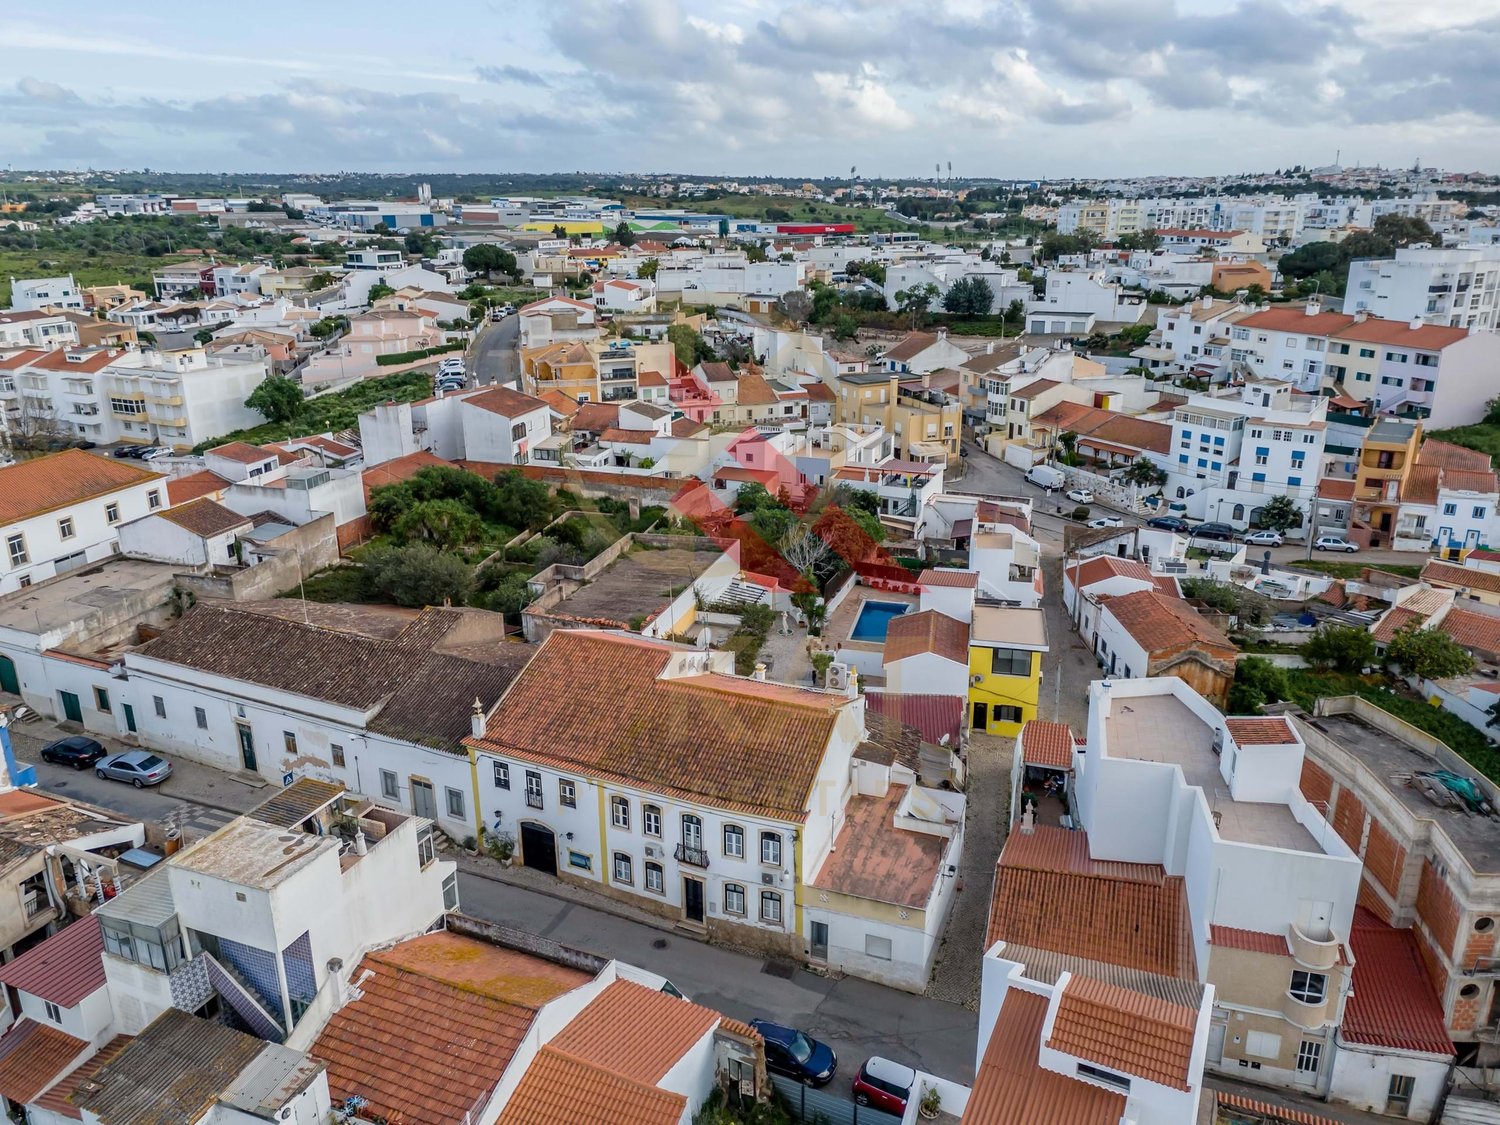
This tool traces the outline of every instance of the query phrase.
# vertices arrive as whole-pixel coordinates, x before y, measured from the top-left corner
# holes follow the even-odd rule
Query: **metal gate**
[[[794,1079],[771,1073],[770,1078],[774,1089],[785,1108],[798,1120],[829,1125],[900,1125],[902,1117],[871,1107],[857,1105],[848,1094],[811,1088]]]

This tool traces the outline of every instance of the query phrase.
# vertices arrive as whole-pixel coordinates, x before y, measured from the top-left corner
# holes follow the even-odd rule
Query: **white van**
[[[1025,473],[1025,479],[1029,482],[1040,487],[1051,489],[1062,487],[1066,480],[1065,473],[1051,466],[1045,465],[1035,465]]]

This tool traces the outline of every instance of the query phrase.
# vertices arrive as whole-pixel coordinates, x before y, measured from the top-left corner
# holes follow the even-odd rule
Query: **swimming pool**
[[[862,605],[851,634],[851,640],[878,642],[882,643],[885,641],[889,624],[892,619],[907,612],[911,608],[908,604],[871,600],[867,600]]]

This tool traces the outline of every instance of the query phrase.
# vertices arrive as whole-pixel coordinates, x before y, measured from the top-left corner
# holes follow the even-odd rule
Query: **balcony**
[[[1300,999],[1287,992],[1282,1000],[1282,1015],[1295,1026],[1305,1030],[1312,1030],[1322,1027],[1328,1022],[1329,1002],[1326,996],[1321,1002],[1311,1003]]]
[[[675,851],[675,857],[678,862],[704,869],[709,866],[709,856],[707,851],[701,847],[684,844],[678,844]]]
[[[612,380],[622,380],[626,379],[633,380],[636,378],[636,372],[634,368],[614,368],[607,370],[601,371],[600,378],[607,381]]]
[[[542,793],[526,792],[526,803],[527,807],[535,809],[542,809],[544,806]]]
[[[153,405],[179,407],[183,405],[184,401],[183,397],[179,394],[162,395],[153,393],[147,396],[146,401]]]
[[[1330,934],[1320,937],[1305,931],[1294,923],[1289,930],[1289,944],[1293,958],[1300,964],[1310,969],[1325,971],[1331,968],[1339,961],[1339,942]]]

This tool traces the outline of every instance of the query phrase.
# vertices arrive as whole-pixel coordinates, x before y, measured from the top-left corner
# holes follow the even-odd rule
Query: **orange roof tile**
[[[1319,482],[1318,494],[1321,498],[1335,500],[1351,501],[1355,495],[1356,484],[1355,480],[1344,480],[1325,478]]]
[[[1500,574],[1431,559],[1424,565],[1420,577],[1423,582],[1450,588],[1466,587],[1492,593],[1500,593]]]
[[[1355,320],[1352,315],[1330,312],[1320,312],[1309,315],[1303,305],[1293,307],[1275,308],[1251,314],[1238,322],[1239,327],[1263,330],[1287,332],[1316,336],[1333,334],[1351,326]]]
[[[539,392],[536,397],[543,401],[556,413],[566,418],[570,418],[577,413],[580,405],[577,400],[559,390],[545,390]]]
[[[1040,1041],[1049,1005],[1045,997],[1013,987],[1009,989],[993,1026],[963,1118],[965,1125],[1118,1125],[1127,1103],[1124,1095],[1044,1069],[1038,1063]]]
[[[400,483],[410,478],[423,468],[450,465],[447,461],[426,450],[419,451],[361,470],[362,481],[367,504],[374,489],[386,485]]]
[[[668,383],[667,377],[660,372],[652,370],[643,370],[638,374],[637,382],[639,387],[666,387]]]
[[[112,1060],[132,1041],[133,1036],[117,1035],[101,1047],[98,1052],[66,1074],[36,1099],[34,1103],[37,1107],[48,1110],[57,1115],[74,1120],[81,1120],[82,1111],[69,1100],[82,1083],[93,1076],[98,1070]]]
[[[1444,1010],[1418,953],[1416,934],[1410,929],[1395,929],[1362,908],[1357,909],[1349,938],[1355,961],[1352,987],[1340,1033],[1350,1041],[1389,1048],[1452,1056],[1456,1050],[1447,1032]]]
[[[106,983],[103,960],[104,944],[99,920],[91,915],[76,921],[0,968],[0,983],[70,1009]]]
[[[14,523],[144,483],[164,482],[166,477],[136,465],[74,448],[0,468],[0,524]]]
[[[1238,651],[1226,635],[1183,601],[1166,596],[1153,589],[1107,598],[1102,606],[1148,654],[1166,649],[1187,645],[1196,645],[1232,656]]]
[[[853,702],[849,697],[715,673],[668,677],[664,675],[683,647],[591,630],[555,630],[514,681],[488,721],[484,738],[465,742],[484,752],[539,762],[718,806],[800,820],[839,713]],[[584,706],[557,709],[559,694],[587,702]]]
[[[606,987],[552,1039],[550,1046],[577,1059],[638,1082],[653,1084],[665,1076],[691,1048],[718,1025],[721,1016],[715,1011],[630,981],[617,980]]]
[[[46,1088],[73,1066],[74,1062],[88,1049],[89,1043],[28,1017],[24,1017],[0,1038],[0,1094],[22,1104],[32,1102]]]
[[[604,430],[599,436],[600,442],[607,442],[625,444],[648,445],[659,436],[652,430],[626,429],[611,427]]]
[[[1231,718],[1226,720],[1227,729],[1238,745],[1242,747],[1252,745],[1296,744],[1299,740],[1287,719],[1279,717]]]
[[[162,518],[185,530],[197,535],[206,537],[221,534],[250,523],[250,519],[204,496],[170,508],[159,513]]]
[[[1405,501],[1416,504],[1435,504],[1442,474],[1442,469],[1435,465],[1414,464],[1410,467],[1401,488],[1401,498]]]
[[[764,377],[753,372],[741,372],[738,378],[737,402],[741,405],[754,406],[773,405],[779,401],[777,394]]]
[[[1290,949],[1286,936],[1217,925],[1210,925],[1210,944],[1215,947],[1279,956],[1289,955]]]
[[[1048,1047],[1176,1089],[1188,1091],[1197,1013],[1192,1009],[1087,976],[1071,976],[1058,1002]]]
[[[617,403],[585,402],[580,404],[573,418],[573,426],[574,430],[601,431],[618,424],[620,408]]]
[[[1373,317],[1368,318],[1328,333],[1339,338],[1431,350],[1440,350],[1467,338],[1469,334],[1467,329],[1425,324],[1413,329],[1410,322]]]
[[[922,332],[912,332],[884,352],[882,358],[899,361],[907,361],[916,357],[938,342],[937,334]]]
[[[241,441],[235,441],[207,450],[210,454],[245,464],[256,464],[274,455],[273,451]]]
[[[892,785],[884,797],[855,796],[848,802],[835,844],[811,885],[816,888],[903,907],[925,908],[939,879],[944,849],[943,837],[898,827],[893,820],[908,787]]]
[[[1074,564],[1068,571],[1068,580],[1076,587],[1084,589],[1113,577],[1128,577],[1155,584],[1150,566],[1136,560],[1106,555],[1099,555]]]
[[[1447,442],[1426,438],[1417,454],[1417,464],[1471,471],[1488,472],[1494,467],[1489,454]]]
[[[1403,607],[1394,607],[1384,615],[1372,630],[1372,636],[1379,643],[1388,643],[1401,630],[1408,627],[1419,627],[1426,618],[1425,614]]]
[[[496,1125],[595,1125],[606,1120],[613,1125],[679,1125],[688,1102],[685,1096],[620,1076],[576,1058],[549,1044],[535,1056],[500,1116]]]
[[[978,573],[974,571],[930,568],[922,571],[918,578],[918,584],[923,586],[977,589],[978,583]]]
[[[1024,764],[1059,769],[1068,769],[1072,767],[1072,754],[1075,741],[1070,727],[1065,724],[1034,719],[1025,723],[1019,735]]]
[[[1441,619],[1440,628],[1456,643],[1463,647],[1486,653],[1500,652],[1500,617],[1463,606],[1456,606]]]
[[[887,664],[921,654],[934,654],[949,660],[967,665],[969,656],[969,627],[966,623],[934,610],[902,614],[890,621],[883,651],[883,663]]]
[[[539,399],[508,387],[496,386],[466,397],[462,400],[465,405],[487,411],[506,418],[515,418],[536,410],[547,408],[548,404]]]

